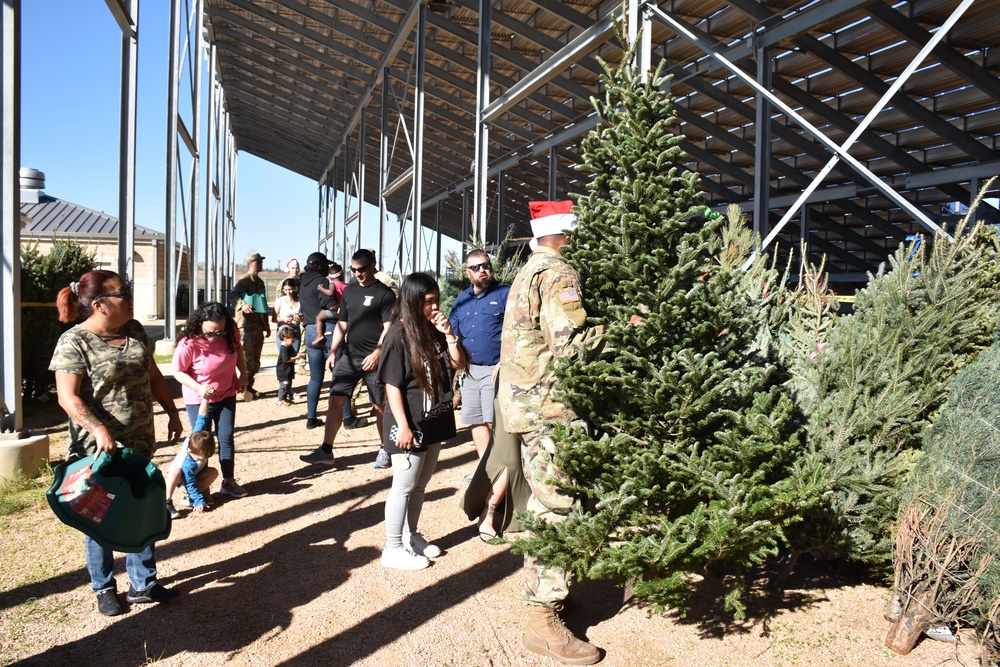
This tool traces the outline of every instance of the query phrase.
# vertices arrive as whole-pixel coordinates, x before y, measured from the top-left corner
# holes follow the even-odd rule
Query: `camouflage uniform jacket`
[[[233,287],[233,294],[236,298],[234,319],[239,327],[247,326],[245,320],[252,324],[259,325],[265,330],[269,330],[269,318],[270,312],[267,307],[266,292],[266,283],[258,276],[253,276],[247,271]],[[249,304],[254,310],[252,317],[246,317],[242,310],[243,304]]]
[[[150,459],[155,448],[153,412],[153,397],[149,377],[149,369],[153,356],[153,344],[140,323],[132,319],[124,325],[125,343],[118,347],[110,345],[79,324],[60,335],[48,370],[85,376],[79,391],[80,397],[97,419],[105,426],[116,441]],[[93,454],[96,450],[96,438],[91,434],[81,431],[85,436],[80,441],[70,443],[70,455]]]
[[[575,417],[561,402],[555,387],[555,363],[557,358],[575,355],[575,346],[597,335],[596,329],[584,329],[586,318],[579,276],[557,251],[541,246],[533,253],[514,279],[509,293],[502,333],[498,400],[509,433],[526,433],[538,430],[544,420],[561,421]]]

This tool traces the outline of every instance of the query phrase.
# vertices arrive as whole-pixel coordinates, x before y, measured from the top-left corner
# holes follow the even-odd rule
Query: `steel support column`
[[[758,92],[756,97],[755,122],[756,134],[755,138],[754,199],[753,230],[756,244],[768,234],[769,228],[771,147],[771,105],[767,97]],[[763,90],[771,90],[773,66],[772,59],[772,48],[759,48],[757,52],[757,81]]]
[[[413,232],[411,272],[419,271],[419,253],[421,244],[423,165],[424,118],[425,112],[425,63],[427,31],[427,4],[421,3],[419,7],[414,56],[416,64],[414,111],[414,136],[413,157],[414,171],[412,193],[412,216]]]
[[[378,245],[378,258],[379,262],[383,261],[385,250],[385,229],[388,212],[384,193],[388,184],[389,162],[389,115],[390,89],[388,84],[389,78],[389,69],[383,69],[381,98],[382,100],[380,134],[379,192],[379,222]]]
[[[177,264],[174,252],[175,240],[177,165],[175,158],[178,148],[178,94],[180,74],[178,66],[179,62],[181,23],[181,0],[171,0],[171,17],[168,70],[166,174],[166,208],[164,262],[164,309],[165,319],[164,340],[173,340],[176,329],[176,291],[173,278],[177,271]]]
[[[474,183],[474,204],[472,218],[472,234],[476,236],[485,244],[486,236],[486,219],[487,203],[489,131],[486,110],[490,105],[490,88],[492,5],[491,0],[479,0],[477,92],[476,111]],[[461,239],[464,244],[469,239]]]
[[[2,239],[3,265],[0,269],[0,310],[2,345],[0,356],[2,360],[2,376],[0,382],[4,407],[10,416],[0,413],[0,432],[15,432],[23,429],[21,372],[20,223],[20,61],[20,0],[3,0],[0,28],[2,55],[2,153],[0,196],[2,203]]]
[[[202,0],[196,0],[193,10],[195,14],[192,19],[194,35],[189,34],[189,40],[193,37],[193,54],[188,54],[191,58],[190,69],[191,87],[193,146],[189,178],[190,199],[189,204],[189,229],[188,258],[190,291],[189,306],[189,314],[194,312],[199,305],[198,294],[198,264],[197,260],[199,209],[199,184],[201,152],[201,103],[204,39],[203,23],[204,17]]]
[[[548,201],[556,201],[558,198],[558,154],[556,146],[552,146],[549,150],[548,155]]]
[[[197,304],[197,238],[200,152],[201,88],[203,61],[203,19],[202,0],[172,0],[171,7],[170,70],[168,79],[167,196],[165,283],[165,340],[172,340],[176,329],[176,295],[181,283],[183,252],[187,250],[188,287],[189,291],[188,310],[192,313]],[[186,73],[188,88],[184,97],[185,104],[189,105],[193,127],[188,129],[179,111],[181,94],[182,70]],[[183,176],[180,143],[184,144],[187,154],[188,173]],[[183,243],[178,244],[177,231],[183,229]]]
[[[114,3],[119,7],[111,11],[118,19],[122,34],[121,88],[119,144],[119,200],[118,223],[118,273],[125,281],[134,281],[133,263],[135,230],[135,171],[136,149],[136,117],[138,48],[137,23],[139,0],[108,0],[109,7]]]
[[[217,263],[215,252],[217,242],[216,229],[220,209],[218,191],[216,184],[218,180],[219,136],[219,112],[222,100],[221,89],[216,75],[217,59],[215,44],[208,44],[209,60],[208,134],[206,145],[206,189],[204,254],[205,270],[205,301],[215,301],[219,299],[217,288],[218,283],[214,268]]]

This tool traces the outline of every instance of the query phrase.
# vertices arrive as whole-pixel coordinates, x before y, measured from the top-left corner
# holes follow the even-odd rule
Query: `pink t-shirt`
[[[210,401],[217,402],[237,394],[239,385],[237,374],[237,353],[229,351],[225,337],[218,337],[210,341],[201,336],[183,338],[177,345],[173,359],[173,367],[188,374],[196,381],[214,388],[216,393]],[[202,398],[196,391],[186,386],[182,386],[185,405],[200,404]]]

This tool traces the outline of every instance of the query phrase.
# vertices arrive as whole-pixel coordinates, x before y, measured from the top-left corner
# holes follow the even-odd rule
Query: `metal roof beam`
[[[850,185],[835,186],[817,190],[810,195],[806,202],[808,204],[833,202],[850,198],[857,196],[858,188],[856,184],[848,184]],[[770,200],[771,209],[781,209],[792,205],[798,197],[798,193],[788,195],[772,196]],[[751,212],[755,209],[753,199],[739,202],[735,202],[743,212]]]
[[[754,54],[754,48],[764,48],[777,46],[781,41],[793,38],[814,28],[821,22],[827,21],[866,5],[871,4],[874,0],[832,0],[812,9],[801,12],[788,19],[767,28],[757,30],[751,40],[741,40],[738,44],[727,45],[719,44],[721,54],[731,61],[737,62],[752,58]],[[720,69],[721,65],[713,58],[701,60],[684,69],[688,76],[702,75]]]
[[[358,101],[356,111],[344,131],[340,142],[333,153],[321,179],[325,179],[325,175],[332,169],[334,161],[343,149],[349,136],[353,133],[380,83],[386,70],[395,59],[409,38],[419,16],[419,6],[427,0],[418,0],[412,3],[409,11],[395,33],[395,37],[386,49],[382,59],[376,68],[374,77],[367,89]]]
[[[571,41],[562,49],[554,54],[537,68],[529,73],[517,83],[493,101],[484,109],[482,122],[489,123],[550,81],[572,64],[585,56],[609,32],[613,29],[615,21],[620,18],[623,8],[618,6]]]
[[[543,31],[528,25],[512,16],[501,11],[493,13],[493,22],[529,40],[542,48],[555,52],[564,47],[565,43]],[[586,57],[580,60],[581,66],[598,76],[603,75],[603,70],[594,59]],[[478,3],[474,0],[451,0],[453,4],[461,6],[472,11],[478,11]]]
[[[270,23],[280,26],[327,49],[334,51],[351,60],[373,69],[376,65],[374,59],[353,48],[349,47],[341,41],[328,39],[329,37],[287,17],[246,0],[226,0],[242,9],[261,18],[265,24]],[[211,7],[207,12],[211,16],[216,15],[236,23],[231,12]],[[298,11],[298,7],[290,7],[286,4],[288,8]],[[251,25],[263,25],[255,22],[251,21]],[[244,27],[251,28],[241,22]]]
[[[904,242],[908,232],[892,224],[885,219],[873,213],[855,199],[836,201],[836,205],[846,213],[857,218],[861,221],[877,228],[888,238],[897,238],[899,242]]]
[[[433,15],[431,22],[437,27],[473,46],[477,45],[478,38],[477,34],[439,15]],[[537,63],[511,49],[495,43],[491,45],[491,53],[519,69],[529,71],[535,68]],[[557,74],[552,77],[549,82],[566,92],[568,97],[588,99],[592,91],[563,76]],[[531,99],[537,102],[551,107],[560,113],[564,113],[563,105],[554,105],[549,95],[540,95]],[[560,72],[568,68],[567,64]]]
[[[852,243],[864,252],[868,252],[877,255],[884,255],[886,248],[878,245],[868,238],[859,233],[850,227],[838,222],[824,214],[813,209],[809,214],[809,220],[817,222],[823,227],[834,232],[847,242]]]
[[[901,93],[893,97],[893,105],[919,122],[934,130],[944,139],[958,146],[972,157],[985,161],[1000,157],[994,152],[933,112]],[[808,34],[802,34],[793,39],[796,43],[828,64],[865,87],[876,96],[882,96],[891,87],[871,72],[853,62],[835,49]],[[732,5],[757,20],[770,20],[778,15],[754,0],[731,0]],[[900,14],[900,20],[905,20],[904,16]]]
[[[856,126],[856,122],[831,108],[806,92],[782,78],[776,76],[773,82],[775,88],[825,120],[850,133]],[[869,130],[867,130],[860,135],[860,140],[878,153],[890,159],[902,169],[913,172],[920,172],[930,169],[927,165],[904,150]],[[942,191],[960,201],[968,201],[969,193],[950,184],[942,184]]]
[[[956,183],[969,182],[979,179],[989,178],[1000,174],[1000,160],[983,163],[938,169],[917,174],[911,174],[905,177],[905,187],[914,189],[950,183]]]
[[[878,177],[851,155],[843,147],[839,146],[771,92],[760,87],[757,82],[740,69],[725,59],[681,21],[654,6],[650,6],[649,10],[659,19],[711,55],[725,62],[727,68],[788,116],[792,118],[801,126],[818,139],[832,152],[851,165],[876,187],[916,219],[930,229],[936,229],[937,225],[930,219],[926,213],[881,181]],[[735,0],[742,3],[746,0]]]
[[[808,242],[813,248],[817,248],[823,253],[827,255],[839,258],[843,263],[849,267],[855,267],[866,273],[873,273],[877,271],[877,266],[870,263],[859,258],[815,232],[811,232],[808,236]]]
[[[1000,100],[1000,79],[974,61],[943,42],[935,47],[932,52],[939,60],[944,65],[960,76],[970,81],[996,100]],[[867,11],[887,28],[896,32],[917,45],[923,45],[931,40],[932,34],[915,22],[908,19],[898,11],[889,7],[882,2],[873,2]]]
[[[731,163],[718,157],[710,152],[685,140],[680,143],[680,147],[689,155],[701,162],[710,165],[716,170],[726,175],[745,186],[752,189],[754,184],[753,175],[737,167]]]
[[[574,9],[569,5],[559,0],[529,0],[530,3],[552,14],[553,16],[574,24],[579,27],[585,28],[594,24],[594,18],[579,12]]]
[[[132,13],[126,4],[124,0],[106,0],[106,3],[111,13],[118,24],[124,36],[132,39],[136,39],[136,26],[131,15]]]

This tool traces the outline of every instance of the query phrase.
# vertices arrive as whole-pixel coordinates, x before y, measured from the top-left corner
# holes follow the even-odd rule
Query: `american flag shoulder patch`
[[[581,301],[577,289],[568,289],[559,292],[558,295],[561,304],[571,303]]]

